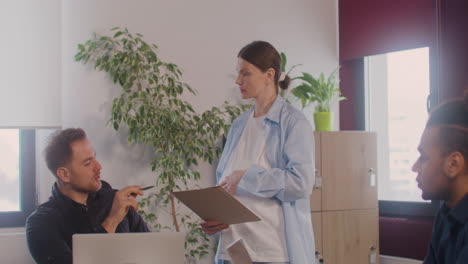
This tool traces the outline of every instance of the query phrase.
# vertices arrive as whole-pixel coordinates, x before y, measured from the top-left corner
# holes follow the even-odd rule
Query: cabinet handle
[[[373,168],[370,168],[369,171],[369,178],[370,182],[369,183],[371,187],[375,187],[376,185],[376,175]]]
[[[376,248],[373,246],[370,247],[369,258],[369,264],[375,264],[377,263],[377,259]]]
[[[316,251],[315,254],[315,261],[316,259],[315,263],[320,264],[324,264],[324,260],[322,254],[321,256],[320,252]]]
[[[314,189],[321,189],[322,185],[322,178],[323,177],[319,176],[318,170],[316,169],[315,169],[315,178]]]

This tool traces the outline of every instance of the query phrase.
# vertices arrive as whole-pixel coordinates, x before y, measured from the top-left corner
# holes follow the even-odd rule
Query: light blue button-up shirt
[[[303,113],[284,101],[283,97],[277,96],[269,111],[265,116],[264,120],[266,131],[266,156],[273,169],[266,169],[258,165],[254,165],[247,169],[238,186],[238,187],[256,195],[279,200],[284,214],[285,232],[290,264],[315,264],[315,245],[312,228],[309,198],[311,194],[315,180],[314,138],[312,128]],[[221,157],[216,172],[216,177],[218,184],[229,160],[239,141],[250,115],[254,109],[253,106],[249,111],[245,112],[233,122]]]

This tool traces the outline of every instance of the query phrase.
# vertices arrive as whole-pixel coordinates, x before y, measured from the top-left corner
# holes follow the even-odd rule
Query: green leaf
[[[284,52],[282,52],[280,53],[281,59],[281,70],[282,72],[286,72],[287,57],[286,56]]]
[[[121,31],[119,31],[115,33],[113,37],[113,38],[117,38],[123,34],[123,32]]]

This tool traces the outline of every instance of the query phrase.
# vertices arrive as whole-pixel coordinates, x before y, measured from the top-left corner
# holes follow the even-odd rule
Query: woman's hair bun
[[[289,85],[291,81],[291,79],[287,74],[284,79],[285,80],[279,81],[279,87],[284,90],[288,89]]]

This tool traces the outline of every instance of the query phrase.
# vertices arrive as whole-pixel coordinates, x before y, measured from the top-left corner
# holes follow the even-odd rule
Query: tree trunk
[[[177,232],[181,231],[180,230],[180,228],[178,222],[176,213],[175,204],[174,196],[172,191],[171,189],[170,196],[171,208],[171,212],[173,219],[173,223],[175,227]]]

